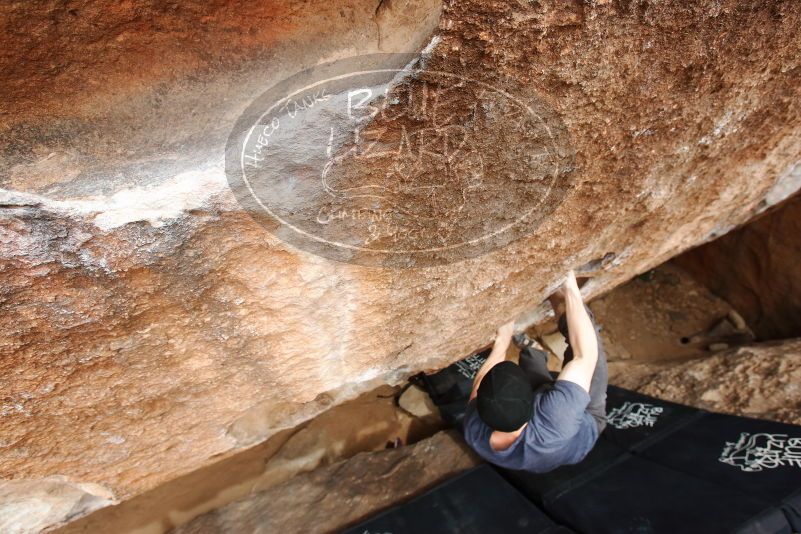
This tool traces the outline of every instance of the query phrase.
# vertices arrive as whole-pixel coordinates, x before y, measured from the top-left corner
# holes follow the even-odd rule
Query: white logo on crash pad
[[[607,420],[608,424],[617,429],[621,430],[642,427],[644,426],[651,427],[656,423],[658,417],[663,411],[662,407],[646,403],[628,402],[627,400],[621,407],[612,409],[607,415]]]
[[[486,357],[477,354],[456,362],[456,365],[458,372],[468,379],[474,379],[478,371],[485,362]]]
[[[773,469],[784,466],[801,467],[801,437],[792,437],[782,434],[775,434],[761,433],[753,434],[744,431],[736,442],[726,442],[719,461],[739,468],[745,472],[759,472],[765,469]]]

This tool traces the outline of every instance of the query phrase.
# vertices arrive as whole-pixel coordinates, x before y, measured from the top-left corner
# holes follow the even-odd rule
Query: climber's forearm
[[[492,367],[505,360],[506,353],[511,342],[511,330],[507,336],[506,333],[500,333],[497,335],[491,352],[487,359],[478,371],[474,380],[472,391],[470,397],[471,401],[477,394],[478,389],[482,380]]]
[[[565,301],[567,321],[571,346],[574,348],[575,358],[587,358],[592,360],[593,367],[598,356],[598,347],[595,329],[584,304],[580,292],[576,290],[566,291]]]
[[[574,352],[574,359],[565,366],[560,374],[559,379],[571,381],[579,385],[588,392],[598,357],[598,344],[594,326],[584,305],[580,292],[577,287],[565,292],[565,302],[570,342]]]

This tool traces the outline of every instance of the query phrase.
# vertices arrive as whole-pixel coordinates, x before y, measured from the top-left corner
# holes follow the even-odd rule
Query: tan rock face
[[[113,499],[106,489],[92,484],[75,484],[63,477],[55,476],[42,479],[32,480],[19,479],[0,482],[0,497],[5,506],[0,517],[0,528],[4,533],[15,534],[41,530],[53,524],[86,514],[114,503]]]
[[[440,366],[488,342],[497,323],[521,312],[531,322],[546,310],[537,306],[567,269],[607,257],[605,272],[584,287],[588,296],[596,295],[745,220],[799,185],[793,178],[801,147],[798,28],[801,8],[796,2],[703,2],[697,5],[568,3],[559,5],[395,3],[286,3],[236,7],[208,2],[184,7],[116,8],[85,1],[72,11],[37,2],[2,7],[12,44],[1,47],[8,75],[4,81],[3,146],[0,173],[3,182],[0,233],[1,412],[0,474],[6,478],[37,480],[54,475],[104,486],[121,500],[208,463],[210,458],[253,443],[381,382],[393,382],[415,371]],[[547,107],[569,138],[571,165],[558,175],[563,198],[533,230],[501,248],[458,262],[402,270],[336,262],[288,245],[239,207],[228,190],[222,164],[226,138],[238,115],[271,84],[321,60],[380,51],[417,51],[427,46],[426,69],[459,74]],[[495,187],[530,154],[514,151],[522,137],[491,122],[477,131],[493,165]],[[501,219],[515,213],[490,194],[476,200]],[[458,116],[462,128],[472,125],[470,116]]]
[[[478,464],[480,460],[469,449],[458,435],[452,432],[441,432],[412,446],[378,452],[360,454],[346,461],[300,475],[269,490],[249,496],[198,518],[172,531],[176,533],[251,532],[303,532],[312,527],[316,532],[336,532],[422,492],[456,474]]]
[[[264,492],[300,474],[346,460],[361,452],[385,450],[389,444],[414,443],[435,434],[442,429],[442,422],[413,417],[396,405],[400,388],[382,386],[355,399],[337,405],[294,428],[281,431],[262,442],[212,461],[204,467],[159,485],[134,497],[80,518],[52,531],[59,534],[82,534],[94,532],[135,532],[139,534],[160,534],[211,511],[258,492]],[[460,460],[427,471],[440,473],[442,469],[455,469],[462,464]],[[447,452],[459,452],[458,447],[450,447]],[[304,510],[293,507],[302,517]]]

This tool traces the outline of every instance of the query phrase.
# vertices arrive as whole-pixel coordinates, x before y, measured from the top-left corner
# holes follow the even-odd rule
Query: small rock
[[[400,396],[398,401],[399,407],[413,416],[420,418],[435,417],[439,418],[439,412],[436,406],[433,402],[428,394],[422,389],[415,385],[411,385]]]

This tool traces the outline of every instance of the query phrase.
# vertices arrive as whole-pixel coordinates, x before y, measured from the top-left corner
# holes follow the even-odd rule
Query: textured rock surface
[[[55,476],[43,479],[31,480],[20,479],[0,481],[0,498],[4,504],[0,515],[0,531],[7,534],[20,534],[33,531],[38,531],[58,522],[83,515],[113,503],[113,497],[105,488],[91,484],[75,484],[63,477]]]
[[[786,201],[774,211],[747,225],[713,242],[688,252],[674,260],[717,294],[724,298],[737,308],[760,339],[767,340],[801,337],[801,227],[801,197],[796,196]]]
[[[332,408],[294,428],[282,431],[261,443],[221,458],[215,458],[209,465],[167,482],[136,496],[83,517],[55,530],[59,534],[85,534],[101,532],[135,532],[139,534],[159,534],[205,513],[257,492],[265,491],[299,474],[342,461],[362,452],[382,450],[398,439],[403,443],[412,443],[432,435],[442,429],[441,421],[422,420],[412,417],[396,405],[399,388],[384,386]]]
[[[724,413],[781,421],[801,425],[801,339],[736,348],[707,358],[659,364],[653,363],[610,362],[610,383],[660,398]]]
[[[172,532],[186,534],[237,532],[336,532],[371,515],[420,493],[455,474],[478,464],[479,460],[466,446],[459,436],[451,432],[442,432],[412,446],[372,453],[360,454],[349,460],[296,477],[270,490],[253,495],[200,517]]]
[[[801,146],[799,39],[801,5],[788,1],[711,1],[694,4],[609,2],[519,3],[466,1],[439,6],[422,2],[200,3],[109,7],[89,0],[65,6],[38,2],[3,4],[2,65],[2,219],[0,223],[0,387],[4,393],[0,422],[0,476],[37,481],[53,475],[104,486],[121,500],[208,463],[210,458],[256,442],[380,381],[392,382],[416,370],[442,365],[488,342],[497,323],[523,311],[531,321],[542,315],[536,306],[568,268],[616,255],[585,289],[588,297],[608,290],[693,245],[725,232],[798,187],[796,167]],[[271,82],[324,59],[382,50],[417,50],[429,43],[430,67],[455,72],[548,104],[569,132],[576,155],[565,199],[531,236],[482,257],[426,269],[382,269],[340,264],[287,247],[239,209],[227,191],[221,163],[226,133],[238,115]]]

